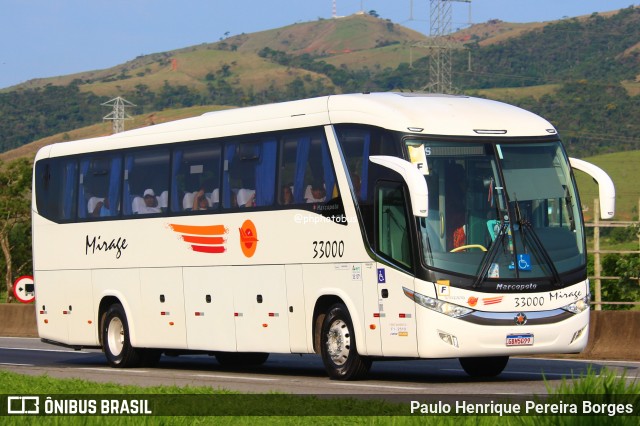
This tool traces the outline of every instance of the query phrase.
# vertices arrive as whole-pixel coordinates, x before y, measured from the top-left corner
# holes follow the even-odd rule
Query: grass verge
[[[79,424],[138,425],[261,424],[330,424],[453,425],[468,424],[493,426],[497,423],[517,425],[601,425],[605,424],[636,425],[640,408],[640,383],[626,379],[624,375],[618,376],[614,371],[604,370],[599,374],[590,370],[585,376],[575,379],[563,379],[561,385],[553,388],[548,384],[549,396],[527,396],[491,401],[493,405],[521,404],[521,415],[498,416],[494,415],[461,415],[457,408],[444,415],[411,414],[409,402],[396,403],[370,399],[307,396],[280,394],[244,394],[205,387],[186,387],[164,386],[151,387],[123,386],[109,383],[102,384],[76,379],[57,379],[46,376],[28,376],[0,370],[3,399],[10,395],[41,395],[41,401],[50,395],[55,400],[64,395],[65,399],[82,398],[94,399],[143,398],[156,399],[163,404],[170,404],[174,401],[192,403],[192,407],[181,406],[181,413],[205,412],[209,415],[147,416],[65,416],[61,415],[33,416],[6,416],[6,402],[1,400],[0,422],[4,425],[24,424],[71,425]],[[456,407],[448,395],[412,395],[432,406],[431,401],[448,401],[451,407]],[[585,401],[588,401],[589,411],[600,415],[584,415]],[[473,399],[473,395],[459,395],[458,398]],[[525,403],[536,406],[525,411]],[[571,408],[572,404],[579,413],[573,415]],[[216,412],[233,415],[211,415]],[[215,405],[202,407],[203,402]],[[479,402],[476,407],[489,405]],[[245,412],[264,414],[244,415]],[[492,396],[484,396],[486,402]],[[630,407],[634,413],[628,413]]]

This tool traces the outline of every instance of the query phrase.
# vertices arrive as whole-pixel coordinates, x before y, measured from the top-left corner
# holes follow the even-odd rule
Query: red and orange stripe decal
[[[496,297],[484,298],[482,299],[484,305],[489,305],[501,303],[503,299],[503,296],[498,296],[500,297]]]
[[[213,225],[199,226],[176,224],[169,224],[169,226],[174,232],[178,233],[183,241],[189,244],[193,251],[204,253],[224,253],[226,250],[225,244],[227,239],[222,236],[228,233],[228,229],[223,225]]]

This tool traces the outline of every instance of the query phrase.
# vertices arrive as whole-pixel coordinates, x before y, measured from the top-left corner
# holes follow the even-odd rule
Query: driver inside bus
[[[447,237],[447,250],[449,251],[466,245],[466,214],[465,201],[466,193],[465,170],[462,165],[453,163],[448,166],[445,173],[446,179],[446,197],[445,206]]]

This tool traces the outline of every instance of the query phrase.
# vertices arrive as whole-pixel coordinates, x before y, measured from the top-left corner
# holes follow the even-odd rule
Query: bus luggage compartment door
[[[186,338],[185,309],[182,276],[182,268],[142,268],[140,272],[140,285],[143,316],[141,320],[144,326],[140,329],[145,330],[147,347],[186,349]]]
[[[236,351],[236,335],[234,315],[234,290],[235,278],[233,274],[234,267],[226,266],[218,267],[192,267],[183,269],[188,348],[196,350],[210,350],[232,352]]]
[[[63,271],[48,271],[36,272],[36,308],[39,337],[58,342],[71,345],[83,345],[92,346],[97,345],[97,329],[93,306],[91,272],[87,270]]]
[[[258,265],[254,266],[239,266],[233,267],[233,279],[230,283],[234,289],[235,318],[237,342],[237,350],[241,352],[290,352],[285,275],[285,267],[281,265]]]

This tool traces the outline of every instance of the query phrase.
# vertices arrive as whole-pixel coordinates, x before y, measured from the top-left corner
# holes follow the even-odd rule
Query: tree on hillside
[[[5,269],[5,280],[7,292],[6,301],[13,302],[13,281],[18,272],[31,272],[30,217],[31,185],[32,168],[27,159],[19,159],[6,165],[0,164],[0,248],[2,253]]]

